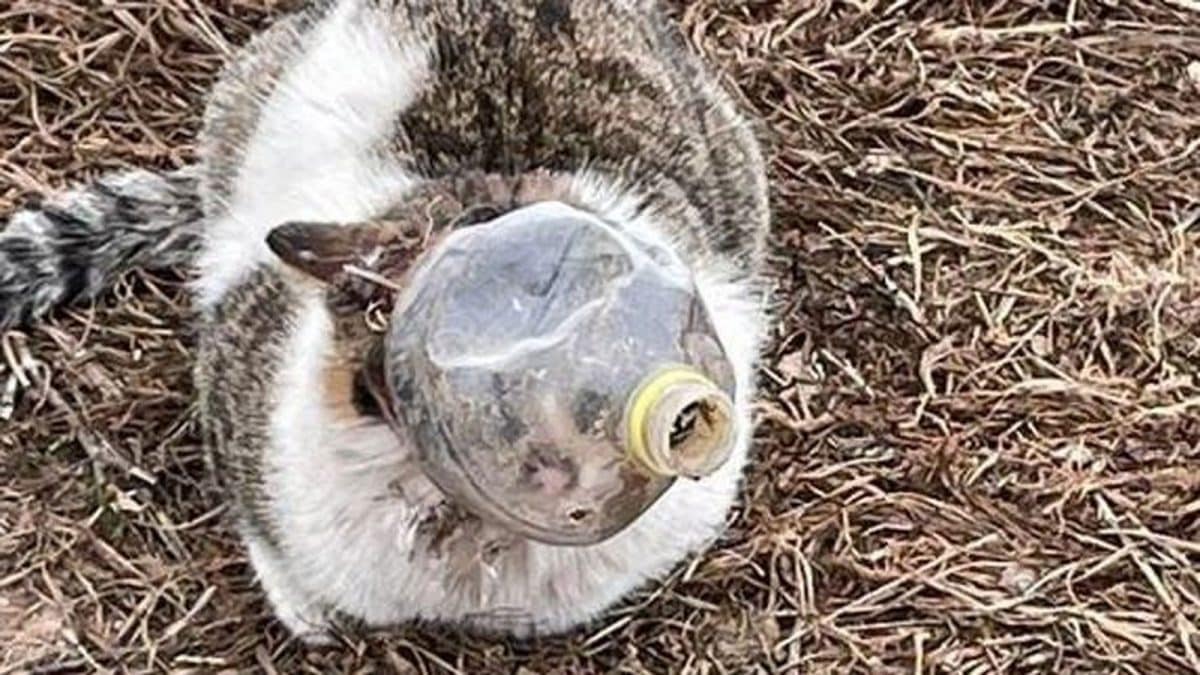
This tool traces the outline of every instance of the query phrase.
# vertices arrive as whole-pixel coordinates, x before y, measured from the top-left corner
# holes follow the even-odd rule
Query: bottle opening
[[[714,396],[706,396],[689,404],[675,416],[666,443],[672,464],[678,467],[683,475],[706,475],[720,466],[728,456],[731,443],[732,415],[725,404]]]
[[[724,464],[731,454],[734,440],[734,418],[732,402],[727,395],[708,379],[688,368],[672,368],[652,377],[635,395],[630,409],[629,450],[632,457],[653,474],[665,476],[683,476],[697,478],[710,474]]]

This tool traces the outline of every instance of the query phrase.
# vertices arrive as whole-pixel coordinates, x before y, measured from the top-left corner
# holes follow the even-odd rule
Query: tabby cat
[[[343,617],[373,626],[422,619],[523,636],[562,631],[592,619],[630,592],[711,543],[722,531],[747,459],[755,366],[765,326],[763,265],[769,219],[764,161],[752,127],[653,0],[326,0],[284,17],[238,53],[217,83],[205,116],[198,165],[168,175],[131,170],[15,213],[0,235],[0,328],[29,322],[70,299],[94,297],[130,266],[192,265],[199,324],[197,382],[205,441],[216,477],[226,489],[253,566],[279,621],[306,640],[321,643]],[[679,479],[620,532],[586,545],[560,545],[521,536],[455,500],[425,474],[412,441],[397,431],[392,388],[380,383],[381,349],[405,276],[442,234],[546,203],[561,204],[639,240],[663,247],[687,266],[731,365],[738,433],[731,457],[717,471],[696,480]]]

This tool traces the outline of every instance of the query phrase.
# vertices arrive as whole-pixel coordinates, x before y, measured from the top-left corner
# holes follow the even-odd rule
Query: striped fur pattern
[[[107,176],[92,184],[47,198],[40,204],[14,213],[0,232],[0,329],[11,328],[37,319],[58,306],[79,299],[92,299],[111,286],[121,274],[133,268],[168,268],[190,262],[198,245],[202,218],[196,180],[190,171],[159,173],[137,170]]]

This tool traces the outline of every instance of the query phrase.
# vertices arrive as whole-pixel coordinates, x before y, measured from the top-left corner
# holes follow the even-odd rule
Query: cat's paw
[[[326,646],[334,643],[334,636],[327,608],[308,593],[293,582],[280,558],[267,543],[251,540],[248,544],[249,556],[261,586],[265,592],[276,619],[293,635],[308,646]]]
[[[306,645],[312,647],[330,646],[336,642],[327,614],[320,606],[292,598],[282,598],[268,591],[268,595],[276,618],[289,632]]]
[[[289,628],[297,639],[306,646],[314,648],[328,647],[336,644],[335,636],[331,630],[327,628],[315,628],[310,625],[298,628]]]

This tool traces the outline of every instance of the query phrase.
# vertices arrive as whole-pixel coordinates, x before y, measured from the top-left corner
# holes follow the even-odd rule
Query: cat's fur
[[[710,543],[722,530],[747,458],[754,367],[765,318],[759,293],[768,215],[764,163],[749,125],[652,0],[329,0],[284,19],[247,46],[220,79],[206,116],[197,194],[205,220],[196,292],[201,318],[198,382],[205,435],[216,473],[228,488],[256,572],[281,622],[312,641],[324,638],[331,619],[341,614],[375,625],[422,618],[523,635],[559,631],[589,620],[630,591]],[[378,332],[368,325],[367,298],[327,274],[305,274],[282,262],[266,241],[276,227],[293,221],[342,223],[366,233],[369,241],[458,223],[546,199],[567,202],[647,239],[669,243],[692,268],[735,371],[742,432],[731,460],[709,478],[678,482],[632,526],[596,546],[559,547],[518,539],[462,513],[433,486],[361,390]],[[380,260],[378,245],[357,259],[366,268]]]
[[[76,300],[94,298],[111,286],[122,272],[138,266],[170,267],[190,262],[196,251],[200,233],[201,211],[193,169],[166,174],[137,170],[105,177],[97,182],[52,197],[14,214],[0,233],[0,330],[34,320],[57,306]]]

